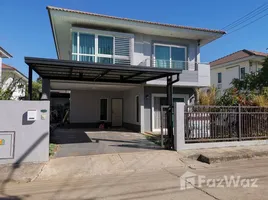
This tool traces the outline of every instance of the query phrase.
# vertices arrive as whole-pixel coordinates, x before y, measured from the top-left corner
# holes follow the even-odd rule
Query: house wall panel
[[[108,110],[107,119],[108,117],[107,122],[111,122],[111,99],[114,98],[123,98],[123,92],[114,91],[110,91],[80,90],[71,90],[70,107],[70,122],[73,123],[99,123],[100,121],[100,99],[105,98],[103,99],[108,99],[108,104],[107,108]]]
[[[128,128],[129,126],[129,128],[139,132],[143,132],[143,122],[144,124],[143,115],[144,111],[143,113],[144,104],[143,99],[144,99],[143,86],[138,86],[130,90],[125,91],[124,94],[124,109],[123,122],[125,127]],[[139,122],[137,122],[136,110],[136,96],[139,96],[140,106],[140,111]]]

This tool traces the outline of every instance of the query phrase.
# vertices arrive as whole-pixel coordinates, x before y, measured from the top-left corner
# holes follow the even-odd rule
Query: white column
[[[185,144],[185,138],[184,121],[184,113],[185,103],[183,103],[177,102],[176,104],[175,102],[174,113],[174,146],[176,151],[182,150]]]
[[[143,126],[145,126],[144,111],[144,97],[145,99],[144,94],[144,86],[143,84],[140,88],[139,96],[140,112],[140,132],[143,133],[144,133],[145,127]]]
[[[131,49],[129,49],[130,53],[130,64],[132,65],[136,65],[138,64],[134,62],[134,37],[131,37],[129,42],[130,42],[129,48]]]

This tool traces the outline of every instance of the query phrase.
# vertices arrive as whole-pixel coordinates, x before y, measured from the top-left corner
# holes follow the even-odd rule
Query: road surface
[[[208,200],[248,200],[263,200],[268,199],[268,158],[265,157],[257,159],[235,161],[210,165],[202,165],[194,167],[172,167],[159,170],[142,171],[111,175],[94,176],[83,178],[72,178],[72,175],[62,180],[39,180],[29,183],[12,183],[2,184],[0,196],[0,199],[59,199],[70,200],[79,199],[88,200],[107,199],[112,200],[141,199],[158,200],[169,199],[177,200],[184,199],[193,200],[197,199]],[[195,179],[180,178],[185,172],[189,172],[185,175],[191,175]],[[229,182],[232,177],[234,182]],[[200,181],[203,183],[200,188]]]

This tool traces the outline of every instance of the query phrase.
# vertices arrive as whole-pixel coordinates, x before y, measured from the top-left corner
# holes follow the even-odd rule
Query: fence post
[[[243,140],[242,139],[241,132],[242,131],[241,128],[241,106],[239,103],[239,141]]]
[[[184,125],[185,109],[185,103],[183,103],[177,102],[176,104],[175,102],[174,113],[174,123],[173,121],[174,127],[174,147],[176,151],[177,151],[184,148],[185,143],[185,132],[184,128],[185,124]]]

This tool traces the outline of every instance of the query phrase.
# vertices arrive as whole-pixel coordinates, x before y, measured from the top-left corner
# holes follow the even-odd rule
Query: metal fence
[[[185,143],[204,142],[229,141],[237,141],[259,139],[268,139],[268,108],[263,107],[241,106],[185,106]]]

